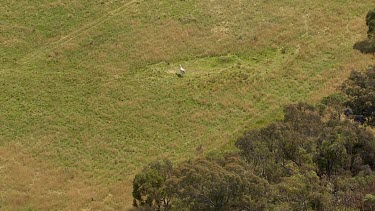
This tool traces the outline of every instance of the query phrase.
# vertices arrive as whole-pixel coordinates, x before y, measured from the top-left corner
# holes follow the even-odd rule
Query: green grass
[[[233,141],[247,129],[262,126],[282,117],[282,106],[297,101],[313,102],[332,92],[339,81],[346,77],[351,68],[360,68],[370,64],[370,59],[353,51],[352,44],[366,37],[364,17],[371,4],[363,0],[354,4],[349,1],[305,1],[293,2],[285,0],[274,2],[257,0],[250,3],[245,1],[174,1],[170,0],[156,1],[21,1],[7,0],[0,8],[0,62],[0,156],[0,177],[4,182],[0,186],[0,203],[4,209],[104,209],[130,206],[131,177],[149,162],[166,156],[176,162],[197,156],[196,147],[202,145],[206,153],[212,151],[231,150]],[[176,76],[179,63],[188,71],[184,79]]]

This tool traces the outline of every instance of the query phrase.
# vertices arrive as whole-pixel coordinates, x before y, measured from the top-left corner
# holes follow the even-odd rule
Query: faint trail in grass
[[[64,36],[58,40],[49,44],[45,45],[45,46],[40,48],[35,51],[28,54],[22,58],[18,61],[22,64],[28,63],[29,62],[37,57],[42,55],[47,52],[55,49],[74,39],[79,36],[88,31],[100,25],[118,15],[126,9],[132,4],[139,3],[143,0],[132,0],[113,10],[108,13],[100,18],[88,23],[82,27]]]

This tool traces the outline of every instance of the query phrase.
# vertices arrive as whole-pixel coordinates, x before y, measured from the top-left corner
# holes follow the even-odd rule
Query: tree
[[[366,17],[366,24],[368,27],[368,32],[367,32],[369,40],[374,40],[375,36],[375,9],[373,9],[369,11]]]
[[[175,191],[174,195],[182,201],[182,204],[190,210],[260,210],[265,209],[266,203],[267,188],[268,183],[264,180],[254,174],[248,167],[246,163],[242,161],[240,157],[230,155],[220,159],[211,159],[201,158],[194,160],[190,160],[181,164],[175,169],[174,176],[169,181],[169,185],[173,187]]]
[[[276,198],[275,210],[279,210],[280,205],[288,205],[288,210],[331,210],[331,202],[333,198],[329,193],[328,188],[321,185],[319,179],[320,179],[314,171],[300,171],[300,169],[296,168],[296,173],[292,176],[283,178],[281,182],[275,185],[277,192],[272,196]]]
[[[254,130],[248,132],[236,142],[236,145],[240,150],[241,155],[249,162],[257,175],[261,177],[266,179],[271,182],[279,182],[281,177],[287,174],[286,170],[282,166],[284,162],[284,159],[282,155],[282,150],[279,146],[281,145],[278,140],[279,134],[282,134],[278,127],[278,124],[273,124],[268,127],[260,130]]]
[[[375,54],[375,9],[371,9],[367,14],[366,19],[366,24],[368,27],[367,35],[368,39],[366,40],[360,41],[354,44],[353,48],[360,51],[361,52],[366,54],[369,53]]]
[[[364,201],[364,209],[367,210],[374,210],[375,208],[375,196],[371,194],[366,194],[363,201]]]
[[[331,95],[323,100],[324,108],[329,114],[329,118],[321,113],[313,106],[301,103],[287,106],[284,110],[285,114],[284,120],[276,122],[264,128],[246,132],[235,144],[240,150],[240,154],[252,165],[256,175],[267,180],[270,184],[271,190],[269,194],[272,199],[272,203],[268,205],[271,209],[280,210],[329,210],[337,205],[340,209],[353,208],[360,208],[363,194],[368,192],[360,193],[368,182],[357,182],[353,179],[349,184],[355,184],[358,189],[352,190],[341,183],[334,183],[334,181],[346,181],[339,178],[354,177],[360,181],[373,173],[371,169],[375,169],[375,138],[373,134],[364,128],[349,120],[339,118],[343,109],[342,103],[345,98],[341,95]]]
[[[348,101],[344,104],[352,109],[354,115],[362,115],[366,118],[369,125],[375,126],[375,66],[370,66],[364,73],[356,71],[352,72],[348,80],[343,83],[342,88],[343,93],[348,97]]]
[[[321,102],[325,109],[324,109],[326,113],[330,116],[331,119],[336,119],[340,120],[343,113],[345,107],[344,104],[346,101],[347,100],[345,95],[341,93],[335,93],[333,94],[323,98]]]
[[[236,142],[236,145],[245,159],[253,165],[256,173],[270,182],[280,182],[280,178],[290,175],[289,171],[284,165],[289,161],[291,161],[300,167],[306,167],[312,165],[316,146],[316,141],[320,135],[324,125],[321,117],[316,109],[308,104],[301,103],[287,106],[284,110],[285,114],[284,120],[279,122],[274,123],[265,128],[248,132]]]
[[[329,176],[337,175],[349,171],[351,174],[356,175],[367,165],[373,169],[375,168],[375,138],[372,133],[347,120],[345,121],[329,121],[323,131],[318,140],[317,147],[316,163],[318,167],[319,175],[323,175],[325,174]]]
[[[172,163],[168,160],[163,160],[161,161],[155,162],[143,169],[143,171],[136,175],[133,184],[133,194],[134,201],[133,205],[136,207],[148,206],[149,207],[154,207],[158,210],[165,209],[169,209],[172,196],[171,196],[166,188],[166,180],[170,178],[172,173],[173,167]]]
[[[322,145],[320,146],[319,153],[317,157],[317,163],[320,170],[320,174],[326,174],[330,176],[334,174],[341,173],[346,170],[350,169],[350,158],[345,147],[345,141],[341,140],[341,136],[337,134],[330,134],[323,138]]]

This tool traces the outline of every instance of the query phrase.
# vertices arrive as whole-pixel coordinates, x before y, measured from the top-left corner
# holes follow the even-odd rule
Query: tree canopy
[[[370,40],[374,40],[375,36],[375,9],[370,10],[367,14],[366,19],[366,25],[368,26],[368,30],[367,35],[368,33],[368,37]]]
[[[352,72],[348,80],[343,83],[342,88],[343,93],[348,97],[346,104],[353,112],[354,115],[363,115],[366,119],[369,125],[375,126],[375,66],[370,66],[365,72],[355,71]]]

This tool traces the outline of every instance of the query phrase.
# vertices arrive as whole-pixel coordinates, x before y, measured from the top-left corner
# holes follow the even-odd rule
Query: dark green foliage
[[[188,161],[181,164],[175,171],[174,177],[172,179],[170,185],[174,186],[176,191],[175,194],[191,210],[258,210],[265,209],[266,203],[267,188],[268,184],[267,181],[257,176],[250,170],[248,165],[237,156],[229,156],[220,160],[214,159],[200,159]]]
[[[367,31],[368,37],[371,41],[372,40],[375,38],[375,9],[373,9],[369,11],[366,17],[366,24],[368,27],[368,33]]]
[[[274,123],[267,127],[260,130],[251,131],[247,133],[236,142],[236,146],[240,149],[242,154],[248,161],[254,165],[256,172],[270,181],[274,182],[278,182],[281,177],[289,175],[289,171],[285,166],[287,162],[292,162],[299,167],[312,164],[314,155],[316,142],[313,141],[313,137],[317,137],[321,132],[323,124],[321,118],[315,108],[306,104],[299,104],[297,105],[292,105],[285,108],[285,116],[284,121]]]
[[[341,93],[335,93],[333,94],[323,98],[320,105],[322,110],[321,111],[323,115],[327,115],[332,119],[336,119],[340,120],[344,110],[344,103],[345,103],[347,99],[345,95]]]
[[[203,158],[187,161],[182,163],[173,170],[169,161],[158,162],[145,169],[140,173],[136,175],[133,185],[133,196],[135,201],[134,206],[143,209],[149,209],[166,210],[170,209],[177,210],[261,210],[266,208],[267,202],[267,198],[268,182],[254,174],[247,163],[242,160],[238,155],[230,155],[225,157],[207,159]],[[172,199],[174,199],[171,205]]]
[[[288,210],[320,210],[329,209],[331,206],[332,197],[329,192],[329,188],[321,185],[320,180],[315,171],[306,171],[296,168],[292,175],[287,177],[283,177],[281,182],[274,185],[276,191],[272,194],[275,200],[273,207],[279,209],[286,206]],[[286,210],[285,208],[280,210]]]
[[[342,173],[349,170],[352,174],[356,174],[367,165],[374,169],[375,155],[375,138],[371,133],[363,129],[348,121],[343,122],[330,122],[320,136],[318,141],[319,145],[318,150],[317,163],[319,168],[320,174],[335,175],[338,173]]]
[[[353,49],[359,50],[362,53],[366,54],[375,53],[375,45],[374,38],[370,39],[372,40],[365,40],[357,42],[354,44]]]
[[[371,133],[359,127],[355,124],[347,120],[343,121],[339,121],[335,119],[325,122],[314,107],[304,104],[299,104],[286,107],[285,112],[285,117],[283,121],[274,123],[267,127],[260,130],[252,131],[247,133],[236,142],[236,146],[241,150],[241,154],[251,163],[255,166],[256,172],[268,179],[270,181],[277,182],[281,177],[289,175],[285,165],[286,162],[292,162],[299,167],[309,167],[316,168],[318,174],[321,175],[325,174],[329,176],[348,171],[354,174],[358,173],[361,168],[366,165],[375,168],[375,138]],[[273,168],[266,171],[269,166]]]
[[[375,124],[375,66],[370,66],[365,73],[353,71],[348,80],[343,83],[342,90],[347,96],[348,100],[346,103],[347,106],[350,107],[355,115],[363,115],[367,120],[368,124],[374,126]]]
[[[371,194],[366,194],[364,198],[364,206],[365,210],[374,210],[375,208],[375,196]]]
[[[342,176],[361,179],[365,175],[372,175],[372,169],[375,169],[375,139],[372,133],[366,130],[349,120],[340,120],[341,112],[336,111],[341,108],[342,96],[331,96],[323,100],[324,110],[329,112],[322,112],[331,117],[323,116],[321,110],[317,109],[312,106],[305,104],[292,105],[285,108],[285,117],[283,121],[274,123],[263,129],[250,131],[237,141],[236,145],[240,150],[241,155],[252,165],[257,175],[266,179],[270,182],[270,186],[274,188],[274,192],[270,194],[274,199],[273,207],[278,209],[299,210],[317,209],[322,210],[334,207],[359,207],[364,193],[356,191],[352,192],[342,191],[343,196],[339,198],[334,192],[346,188],[335,181],[341,180]],[[343,197],[354,197],[350,206],[343,201]],[[367,182],[358,185],[355,180],[350,183],[357,185],[359,190],[366,186]]]
[[[360,41],[354,44],[353,48],[360,51],[361,52],[366,54],[371,53],[375,53],[375,9],[373,9],[369,11],[366,17],[366,24],[368,27],[367,35],[368,39],[366,40]]]
[[[159,210],[161,207],[168,208],[170,203],[171,197],[166,188],[166,180],[171,177],[172,169],[172,163],[168,160],[164,160],[162,161],[153,163],[144,169],[141,173],[137,174],[133,182],[133,195],[134,199],[133,206],[142,206],[157,207]]]

